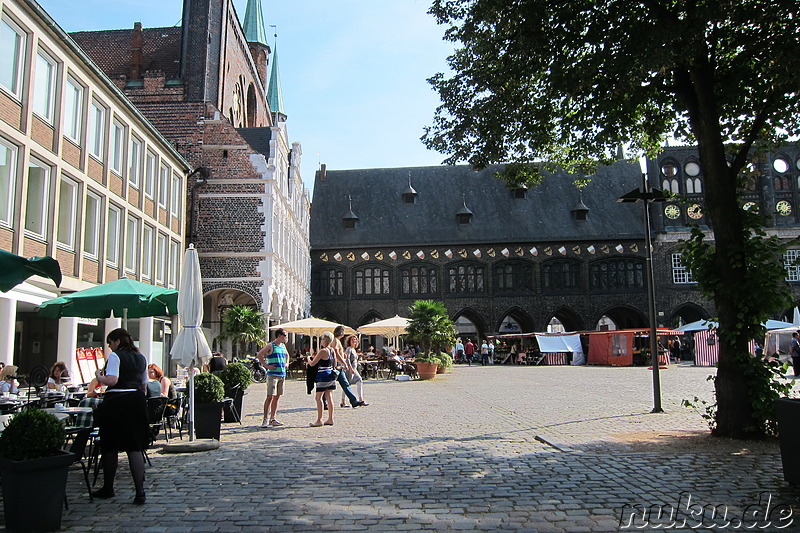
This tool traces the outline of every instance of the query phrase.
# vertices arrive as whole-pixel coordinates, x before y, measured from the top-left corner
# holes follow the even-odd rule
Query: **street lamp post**
[[[647,168],[647,158],[643,156],[639,160],[642,177],[642,189],[635,189],[618,198],[617,202],[625,203],[642,201],[645,232],[646,269],[650,333],[649,337],[650,343],[651,361],[653,372],[653,384],[654,406],[651,412],[656,413],[664,412],[661,405],[661,392],[659,370],[659,357],[657,343],[655,293],[652,256],[652,243],[649,204],[653,202],[664,202],[668,197],[662,190],[648,187]]]

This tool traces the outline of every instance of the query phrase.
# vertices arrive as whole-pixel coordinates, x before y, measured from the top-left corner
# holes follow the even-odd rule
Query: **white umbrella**
[[[308,335],[314,337],[319,337],[327,331],[333,332],[336,327],[340,325],[334,322],[329,321],[312,317],[297,320],[271,326],[269,329],[274,330],[281,328],[285,330],[289,333]],[[354,334],[355,330],[347,326],[343,326],[346,334]]]
[[[202,329],[203,311],[203,302],[202,279],[197,252],[191,243],[185,253],[178,299],[178,310],[181,328],[176,337],[170,353],[171,357],[189,368],[189,437],[190,441],[194,440],[194,394],[193,367],[211,356],[211,351]]]
[[[796,307],[794,309],[793,316],[793,320],[792,324],[796,326],[800,326],[800,308]]]
[[[366,324],[358,328],[358,332],[365,335],[381,335],[393,339],[394,346],[399,348],[398,336],[405,334],[410,320],[406,318],[397,315],[391,318]]]

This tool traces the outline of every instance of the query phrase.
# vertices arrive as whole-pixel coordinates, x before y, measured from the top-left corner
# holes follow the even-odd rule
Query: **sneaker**
[[[270,423],[271,422],[266,419],[265,418],[262,422],[261,427],[263,428],[267,428],[272,427]]]
[[[284,425],[284,424],[280,422],[275,419],[273,419],[269,421],[269,425],[275,427],[285,426]]]

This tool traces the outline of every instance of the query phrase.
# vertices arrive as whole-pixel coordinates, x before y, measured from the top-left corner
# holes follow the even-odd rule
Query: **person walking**
[[[358,371],[358,355],[355,348],[359,345],[359,340],[357,335],[353,334],[348,336],[345,343],[345,358],[353,372],[347,372],[346,378],[351,386],[355,385],[357,392],[356,396],[360,407],[369,405],[363,401],[363,381],[361,376]],[[346,396],[345,389],[343,388],[340,406],[344,408]]]
[[[471,363],[474,356],[475,350],[475,346],[469,338],[464,346],[464,355],[469,366],[471,366]]]
[[[335,340],[334,335],[330,332],[326,332],[322,334],[321,341],[322,346],[313,357],[309,358],[308,367],[316,366],[315,381],[315,399],[317,411],[317,419],[308,425],[312,427],[317,427],[334,424],[334,404],[332,401],[332,393],[336,388],[336,383],[337,379],[334,372],[335,352],[331,347]],[[323,401],[327,404],[328,412],[328,416],[323,423],[324,407]]]
[[[489,364],[489,348],[488,341],[484,340],[480,347],[481,353],[481,363],[483,367]]]
[[[94,498],[106,499],[114,496],[114,481],[118,463],[118,452],[126,451],[135,489],[135,496],[133,503],[141,505],[146,502],[144,487],[144,458],[143,453],[148,441],[148,424],[145,392],[148,379],[146,358],[134,344],[130,334],[125,329],[119,328],[110,332],[107,337],[107,342],[112,351],[106,362],[105,368],[96,370],[96,378],[101,385],[108,386],[103,401],[95,410],[94,418],[98,424],[102,454],[101,459],[103,470],[103,487],[91,493]]]
[[[266,428],[277,427],[285,425],[276,419],[279,401],[284,392],[284,387],[288,354],[285,345],[288,335],[282,327],[276,330],[274,340],[268,344],[258,352],[257,357],[267,370],[267,395],[265,400],[261,427]]]
[[[339,325],[335,328],[333,333],[334,337],[331,347],[334,354],[334,366],[339,366],[340,370],[338,372],[337,381],[341,386],[345,395],[349,400],[352,407],[355,408],[366,404],[361,403],[352,391],[346,373],[354,372],[353,371],[346,359],[343,347],[340,339],[345,335],[344,326]],[[326,400],[325,405],[328,405]]]
[[[790,354],[792,362],[794,375],[796,377],[800,377],[800,329],[792,334],[792,338],[790,348]]]

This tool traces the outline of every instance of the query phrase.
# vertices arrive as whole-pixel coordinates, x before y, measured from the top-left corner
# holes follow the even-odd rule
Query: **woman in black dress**
[[[147,361],[134,344],[130,335],[125,329],[119,328],[108,333],[107,341],[112,351],[103,370],[98,370],[96,376],[99,383],[108,386],[103,401],[98,407],[95,414],[100,433],[104,486],[92,494],[98,498],[109,498],[114,496],[114,480],[118,464],[118,452],[126,451],[136,492],[134,504],[144,504],[146,500],[144,489],[144,459],[143,452],[147,443],[147,412],[145,392],[148,380],[147,371]]]

